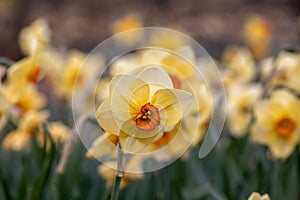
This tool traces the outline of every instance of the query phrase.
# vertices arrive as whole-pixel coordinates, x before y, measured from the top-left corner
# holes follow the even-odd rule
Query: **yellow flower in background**
[[[27,149],[29,146],[30,141],[34,133],[35,129],[36,128],[48,118],[49,114],[48,112],[44,111],[39,111],[41,112],[35,111],[28,111],[21,119],[18,128],[9,133],[8,134],[4,139],[2,144],[2,148],[5,150],[12,151],[19,151]]]
[[[119,19],[112,24],[112,32],[115,34],[126,31],[130,31],[130,30],[143,27],[143,22],[141,18],[142,17],[135,13],[130,13],[126,15],[123,18]],[[127,45],[135,44],[138,40],[142,38],[142,35],[137,33],[133,33],[131,32],[127,33],[125,32],[123,36],[122,40],[118,41],[119,42],[122,44]],[[124,37],[126,38],[124,41]]]
[[[249,124],[250,124],[251,118],[252,112],[251,114],[251,109],[255,102],[260,98],[262,92],[262,88],[260,85],[250,84],[246,84],[242,85],[240,84],[231,86],[228,90],[227,107],[227,121],[230,132],[233,136],[238,137],[243,137],[247,133]]]
[[[253,79],[255,74],[255,62],[253,57],[250,51],[246,48],[240,47],[236,47],[232,46],[227,48],[226,49],[223,55],[223,61],[224,63],[227,68],[223,76],[225,76],[224,79],[225,86],[229,86],[231,83],[238,82],[247,82]]]
[[[283,85],[287,87],[291,88],[297,91],[300,91],[300,53],[292,53],[284,51],[280,53],[275,61],[274,66],[273,66],[276,70],[272,78],[271,83],[275,85]]]
[[[260,58],[268,54],[270,50],[270,42],[272,35],[272,28],[271,26],[266,20],[259,16],[253,16],[246,21],[243,32],[244,38],[246,43],[256,58]]]
[[[255,192],[254,192],[249,196],[248,200],[270,200],[270,198],[268,194],[260,195],[259,193]]]
[[[37,57],[28,57],[19,61],[11,66],[8,70],[8,80],[9,84],[14,84],[19,86],[17,87],[26,87],[28,83],[32,83],[33,84],[40,80],[43,74],[43,71],[41,58]]]
[[[192,66],[196,64],[196,60],[195,55],[193,51],[193,49],[188,46],[183,46],[175,51],[175,53],[178,53],[178,55],[170,54],[167,56],[162,58],[162,62],[161,60],[162,65],[168,66],[169,67],[181,74],[186,78],[188,79],[192,77],[194,75],[195,71],[194,67]],[[189,59],[190,63],[186,60],[184,59]]]
[[[111,76],[115,76],[121,74],[127,73],[134,69],[135,69],[139,66],[143,65],[142,59],[140,55],[139,54],[137,55],[125,55],[125,56],[120,58],[110,66],[109,71]]]
[[[275,158],[284,159],[288,157],[293,151],[296,146],[299,142],[300,136],[300,102],[297,97],[285,89],[275,90],[270,99],[259,102],[254,106],[254,115],[256,120],[251,130],[251,139],[255,142],[263,144],[268,146],[273,157]]]
[[[90,62],[86,61],[85,62],[86,55],[83,53],[79,51],[75,50],[68,52],[67,58],[65,62],[61,68],[56,72],[57,76],[53,81],[55,92],[61,97],[66,99],[70,102],[71,102],[73,90],[75,83],[77,88],[83,88],[88,82],[90,80],[97,75],[98,66],[99,66],[102,61],[96,60],[99,62],[94,64],[94,60],[90,60]]]
[[[183,38],[176,34],[168,34],[167,32],[163,31],[164,32],[159,32],[155,34],[150,38],[149,45],[157,46],[158,47],[165,48],[169,50],[174,50],[186,45],[188,43]]]
[[[22,29],[19,36],[19,45],[21,49],[21,51],[27,55],[32,55],[37,54],[43,51],[47,48],[48,48],[50,42],[51,32],[48,23],[45,19],[41,18],[39,18],[33,22],[28,26]]]
[[[59,121],[54,121],[56,122],[52,122],[48,123],[48,128],[52,138],[54,142],[59,143],[64,143],[69,137],[71,133],[72,132],[70,128],[61,122]]]
[[[141,28],[143,25],[141,18],[138,14],[134,13],[129,13],[131,14],[128,14],[122,18],[113,23],[112,28],[114,33],[117,33],[134,29],[139,28]]]
[[[7,90],[7,96],[10,101],[11,105],[11,111],[10,109],[11,114],[19,116],[29,111],[34,110],[38,110],[46,106],[47,102],[46,98],[43,94],[39,92],[37,86],[35,85],[28,85],[24,90],[19,92],[19,95],[17,86],[10,86]]]
[[[134,153],[138,152],[150,144],[161,138],[165,128],[171,127],[177,124],[181,119],[183,115],[188,109],[192,96],[191,94],[183,90],[173,89],[173,84],[168,74],[159,67],[148,67],[143,70],[136,76],[127,74],[116,76],[112,81],[110,87],[110,99],[103,102],[99,107],[96,113],[96,116],[101,127],[108,132],[119,136],[122,149],[126,152]]]

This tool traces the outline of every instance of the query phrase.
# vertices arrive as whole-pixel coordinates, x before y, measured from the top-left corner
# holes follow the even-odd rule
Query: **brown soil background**
[[[0,55],[8,57],[12,59],[18,59],[23,56],[19,51],[17,41],[18,33],[22,27],[27,25],[36,18],[41,16],[49,20],[53,35],[54,44],[60,47],[71,48],[76,48],[88,52],[99,43],[111,35],[111,31],[110,26],[112,22],[131,12],[137,12],[143,18],[145,26],[174,27],[179,27],[186,31],[195,39],[202,44],[211,55],[219,57],[226,46],[230,44],[242,44],[242,40],[241,33],[243,24],[248,17],[256,14],[260,15],[270,22],[273,27],[274,35],[272,44],[274,50],[287,45],[298,45],[300,40],[298,16],[300,9],[300,0],[211,0],[207,1],[201,0],[131,0],[127,1],[123,0],[42,0],[0,0]]]

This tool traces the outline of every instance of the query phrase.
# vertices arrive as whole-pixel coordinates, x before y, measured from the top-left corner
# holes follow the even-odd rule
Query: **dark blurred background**
[[[55,45],[70,48],[76,48],[88,52],[99,43],[111,35],[111,23],[129,13],[134,12],[139,14],[144,22],[144,26],[175,27],[179,27],[188,33],[203,45],[210,54],[216,57],[220,56],[225,46],[232,44],[242,44],[242,38],[241,33],[243,25],[246,19],[255,14],[260,15],[270,22],[273,27],[274,37],[272,44],[274,50],[288,44],[299,44],[299,26],[298,17],[300,9],[300,0],[211,0],[207,1],[203,0],[135,0],[116,0],[112,1],[106,0],[0,0],[0,55],[8,57],[12,59],[20,59],[22,56],[18,48],[17,40],[18,34],[21,28],[27,25],[35,19],[42,16],[49,21],[53,34],[53,40]]]

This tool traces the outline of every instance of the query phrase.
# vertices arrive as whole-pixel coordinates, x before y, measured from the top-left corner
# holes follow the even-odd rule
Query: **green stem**
[[[118,198],[119,193],[120,189],[120,186],[123,174],[123,154],[121,148],[120,143],[118,143],[117,148],[117,169],[115,177],[113,187],[112,186],[111,198],[109,199],[113,200],[117,200]]]
[[[117,172],[114,180],[114,183],[112,189],[111,198],[109,199],[113,200],[117,200],[118,198],[120,187],[121,182],[122,178],[122,176],[119,176]]]

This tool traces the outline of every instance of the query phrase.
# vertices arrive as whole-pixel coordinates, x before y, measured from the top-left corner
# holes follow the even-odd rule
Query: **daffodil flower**
[[[19,44],[22,51],[24,53],[31,56],[40,52],[44,50],[47,48],[50,42],[51,32],[48,23],[45,19],[41,18],[39,18],[26,27],[21,30],[19,38]]]
[[[248,200],[270,200],[270,198],[268,194],[260,195],[259,193],[255,192],[254,192],[249,196]]]
[[[271,154],[276,158],[283,159],[287,158],[293,151],[296,146],[299,142],[300,136],[300,102],[295,96],[285,89],[281,89],[273,93],[270,100],[266,100],[257,103],[254,107],[254,112],[256,121],[251,131],[251,139],[256,142],[269,146]]]
[[[173,85],[169,76],[164,70],[159,67],[149,67],[144,69],[139,73],[125,74],[114,77],[110,85],[110,99],[104,101],[99,107],[96,113],[96,116],[101,127],[106,131],[119,136],[122,149],[126,152],[136,153],[150,144],[161,138],[165,129],[176,125],[181,119],[184,113],[188,110],[192,97],[190,93],[183,90],[173,89]]]
[[[19,151],[27,149],[29,147],[30,141],[34,133],[35,128],[39,125],[46,120],[49,115],[49,113],[44,111],[42,112],[33,111],[29,111],[22,117],[18,128],[9,133],[4,139],[2,144],[2,148],[6,150]]]
[[[257,84],[235,84],[228,88],[228,98],[227,111],[228,127],[232,136],[239,138],[245,136],[248,130],[249,125],[251,120],[251,109],[254,103],[259,100],[262,92],[262,87]]]

